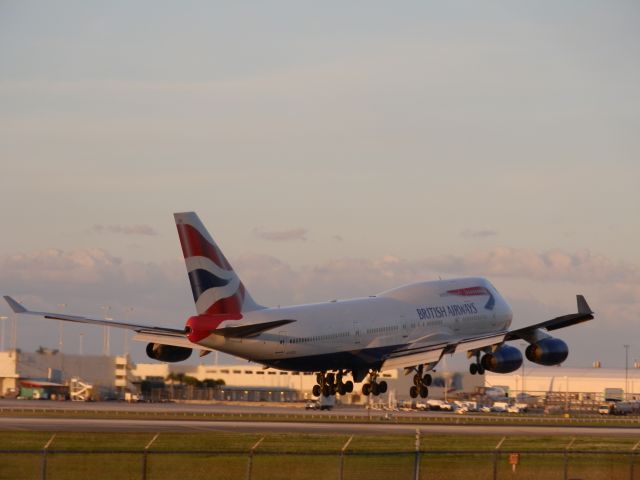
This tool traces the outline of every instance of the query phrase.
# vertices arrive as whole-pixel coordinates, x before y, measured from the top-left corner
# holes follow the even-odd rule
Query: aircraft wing
[[[397,368],[410,368],[420,364],[437,363],[444,354],[451,354],[455,352],[467,351],[468,352],[488,347],[498,346],[506,341],[531,338],[538,329],[550,331],[570,326],[593,319],[593,312],[582,295],[577,295],[577,301],[578,313],[560,316],[546,321],[515,330],[498,332],[487,335],[474,336],[450,341],[430,342],[420,339],[391,353],[385,358],[381,370]]]
[[[44,317],[44,318],[79,323],[128,329],[136,332],[140,334],[150,334],[165,337],[179,337],[190,343],[186,337],[184,330],[150,326],[109,320],[100,319],[82,316],[69,315],[51,312],[39,312],[29,310],[8,295],[3,297],[15,314],[25,314]]]
[[[417,341],[407,346],[395,351],[388,355],[383,364],[380,370],[385,370],[399,368],[407,368],[422,364],[437,363],[444,354],[452,354],[457,351],[473,350],[499,344],[505,341],[505,338],[508,332],[503,332],[496,334],[477,336],[449,342],[441,343],[434,345],[425,344],[421,345]]]
[[[590,320],[594,318],[593,313],[583,295],[577,295],[577,302],[578,312],[573,314],[565,315],[536,324],[515,330],[508,333],[506,340],[525,339],[537,329],[542,329],[550,331],[570,326]]]
[[[39,312],[29,310],[9,296],[3,296],[15,314],[25,314],[44,317],[45,318],[80,323],[128,329],[136,332],[135,340],[154,342],[168,345],[213,350],[191,342],[186,336],[185,330],[135,324],[124,322],[50,312]],[[229,327],[211,330],[212,333],[229,338],[249,338],[258,335],[263,332],[294,322],[296,320],[285,319],[280,320],[236,327]]]

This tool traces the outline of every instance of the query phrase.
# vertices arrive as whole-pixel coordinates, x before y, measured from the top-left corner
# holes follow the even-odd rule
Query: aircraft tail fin
[[[211,315],[222,314],[236,316],[240,316],[242,311],[249,311],[264,308],[253,300],[218,246],[204,226],[195,212],[174,213],[174,215],[196,308],[199,315]]]

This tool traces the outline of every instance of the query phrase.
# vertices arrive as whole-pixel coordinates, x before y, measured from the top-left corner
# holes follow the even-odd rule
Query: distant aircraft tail
[[[200,220],[196,213],[192,212],[174,213],[174,215],[196,308],[199,315],[212,315],[221,314],[240,317],[242,312],[264,308],[256,303],[251,297],[227,260]]]

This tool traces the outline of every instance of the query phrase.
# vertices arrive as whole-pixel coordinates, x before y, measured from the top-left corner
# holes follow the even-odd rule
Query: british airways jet
[[[511,331],[512,309],[488,280],[478,277],[420,282],[399,287],[369,297],[294,306],[271,308],[256,303],[196,214],[189,212],[174,214],[197,314],[189,318],[182,329],[164,328],[48,312],[29,311],[9,296],[4,297],[15,313],[41,316],[45,318],[129,329],[136,332],[135,339],[148,343],[146,349],[148,356],[158,361],[175,362],[186,360],[195,348],[202,355],[217,350],[276,369],[316,373],[315,395],[347,394],[353,391],[354,382],[363,382],[363,395],[378,395],[387,391],[387,382],[379,380],[380,371],[401,368],[413,375],[412,398],[427,397],[432,371],[444,355],[464,351],[470,360],[470,374],[482,374],[486,371],[508,373],[517,370],[523,362],[522,352],[505,342],[519,339],[529,342],[524,355],[532,362],[543,365],[561,364],[569,356],[567,343],[546,333],[593,319],[593,313],[582,295],[577,295],[577,312]]]

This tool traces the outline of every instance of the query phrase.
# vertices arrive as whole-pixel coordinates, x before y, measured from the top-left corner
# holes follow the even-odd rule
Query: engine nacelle
[[[484,369],[496,373],[509,373],[518,369],[522,364],[523,359],[522,354],[519,349],[507,345],[503,345],[496,350],[495,352],[486,354],[483,356],[480,363]]]
[[[165,362],[179,362],[188,359],[192,353],[192,349],[184,347],[175,346],[156,343],[149,343],[146,348],[146,352],[149,357],[153,359]]]
[[[525,351],[526,358],[530,361],[538,364],[548,366],[557,365],[561,363],[567,358],[569,351],[567,344],[563,341],[557,338],[546,338],[528,346]]]

